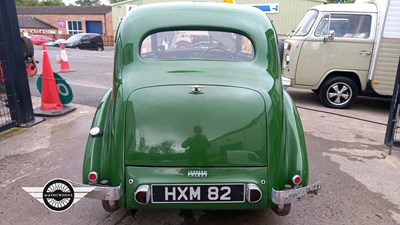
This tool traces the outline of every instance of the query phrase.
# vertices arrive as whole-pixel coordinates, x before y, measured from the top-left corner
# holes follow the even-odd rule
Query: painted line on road
[[[387,124],[386,123],[370,120],[357,117],[346,115],[338,113],[336,113],[328,111],[317,109],[305,106],[299,105],[297,105],[297,109],[298,108],[306,110],[314,111],[316,112],[329,114],[333,115],[347,118],[361,121],[375,124],[380,125],[387,126]]]
[[[111,88],[111,87],[100,86],[94,85],[82,84],[80,83],[68,82],[68,84],[78,86],[88,87],[91,88],[95,88],[107,90]]]

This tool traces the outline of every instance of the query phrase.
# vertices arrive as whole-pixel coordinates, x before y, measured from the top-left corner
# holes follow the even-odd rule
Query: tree
[[[97,6],[101,5],[101,4],[100,0],[76,0],[75,3],[76,4],[80,6]]]
[[[65,6],[65,3],[61,0],[47,0],[39,2],[39,4],[37,5],[42,6]]]
[[[112,4],[122,2],[127,0],[109,0],[109,3]]]
[[[36,6],[38,4],[38,0],[16,0],[16,6]]]
[[[45,0],[40,2],[37,0],[16,0],[16,6],[65,6],[65,3],[61,0]]]

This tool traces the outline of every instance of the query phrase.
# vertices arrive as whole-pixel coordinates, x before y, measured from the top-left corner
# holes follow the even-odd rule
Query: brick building
[[[18,16],[33,17],[50,25],[57,29],[55,34],[48,36],[52,36],[55,38],[66,38],[74,34],[81,33],[98,33],[102,35],[105,42],[109,42],[108,39],[113,40],[113,28],[112,21],[111,6],[36,6],[34,7],[17,7],[17,12]],[[25,30],[30,34],[32,33],[28,30]]]
[[[20,29],[21,34],[25,35],[28,34],[53,34],[57,33],[57,27],[51,25],[34,17],[28,16],[18,16],[19,27]]]

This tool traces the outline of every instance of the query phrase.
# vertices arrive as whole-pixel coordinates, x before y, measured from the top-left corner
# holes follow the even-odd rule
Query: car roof
[[[122,21],[119,28],[119,34],[124,41],[132,42],[143,39],[144,36],[150,33],[161,29],[182,28],[186,27],[192,29],[197,27],[199,29],[224,30],[229,30],[247,34],[249,36],[255,36],[255,33],[264,32],[268,29],[272,28],[272,25],[265,14],[260,10],[250,6],[224,3],[196,2],[172,2],[168,3],[158,3],[139,6],[132,9],[125,17]]]
[[[31,38],[35,38],[42,37],[53,38],[45,35],[38,34],[36,35],[31,35]]]
[[[369,3],[345,3],[343,4],[325,4],[316,6],[312,8],[322,12],[345,12],[364,13],[377,13],[377,7],[375,4]]]
[[[82,36],[87,35],[98,36],[102,36],[100,34],[94,33],[80,33],[78,34],[73,35],[76,36]]]

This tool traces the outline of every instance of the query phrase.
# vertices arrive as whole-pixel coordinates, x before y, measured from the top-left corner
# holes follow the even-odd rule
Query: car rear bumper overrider
[[[321,188],[320,181],[305,187],[283,190],[279,191],[272,189],[271,197],[274,204],[281,205],[293,203],[298,201],[307,199],[315,195],[317,195],[318,192]]]

